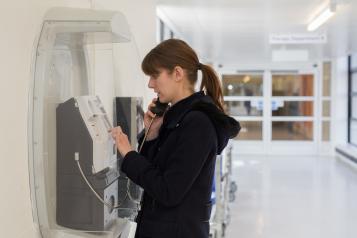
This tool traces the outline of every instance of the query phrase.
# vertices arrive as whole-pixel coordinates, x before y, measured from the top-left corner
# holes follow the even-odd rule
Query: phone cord
[[[150,130],[154,120],[156,118],[157,114],[154,114],[154,116],[151,120],[147,131],[146,131],[145,135],[141,144],[138,152],[140,153],[145,142],[148,134]]]
[[[79,155],[77,160],[77,158],[75,159],[77,163],[78,167],[83,179],[84,179],[88,186],[100,202],[101,202],[105,205],[110,209],[116,209],[120,207],[124,201],[125,201],[126,197],[125,198],[122,202],[114,206],[104,201],[104,199],[97,193],[88,180],[85,175],[83,171],[79,162]]]

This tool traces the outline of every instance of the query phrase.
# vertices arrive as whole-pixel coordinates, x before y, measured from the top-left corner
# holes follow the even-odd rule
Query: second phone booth
[[[142,98],[128,97],[117,97],[115,103],[116,101],[116,120],[117,126],[121,126],[124,133],[127,134],[133,148],[134,149],[138,148],[137,137],[144,127],[144,118],[143,103]],[[118,215],[122,217],[126,217],[131,219],[138,214],[136,214],[140,207],[140,203],[142,195],[142,188],[141,188],[130,180],[120,169],[122,160],[120,155],[121,154],[117,153],[118,159],[118,166],[120,173],[118,181],[119,186],[118,195],[119,200],[125,208],[121,209],[118,209]]]

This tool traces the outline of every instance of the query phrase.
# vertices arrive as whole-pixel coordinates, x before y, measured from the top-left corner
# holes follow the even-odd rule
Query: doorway
[[[318,101],[317,94],[317,71],[315,68],[295,70],[277,69],[238,71],[233,74],[222,74],[222,86],[228,114],[236,118],[241,124],[242,128],[240,134],[235,140],[239,153],[246,154],[316,154],[318,146],[318,127],[317,107]]]

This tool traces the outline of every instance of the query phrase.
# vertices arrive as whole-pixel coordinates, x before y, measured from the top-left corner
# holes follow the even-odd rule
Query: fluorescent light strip
[[[320,27],[323,24],[336,13],[332,11],[328,8],[325,10],[309,24],[307,29],[309,30],[307,31],[313,31]]]

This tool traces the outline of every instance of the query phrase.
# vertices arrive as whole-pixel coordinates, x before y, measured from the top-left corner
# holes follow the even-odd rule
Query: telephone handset
[[[146,140],[146,138],[151,128],[153,122],[156,117],[162,117],[165,112],[168,106],[168,103],[161,103],[158,98],[156,102],[155,101],[155,106],[150,108],[149,110],[156,115],[151,119],[151,120],[148,128],[145,133],[144,138],[139,148],[138,152],[140,153],[144,144]]]
[[[155,101],[155,106],[150,108],[150,111],[155,114],[156,114],[157,118],[158,117],[164,116],[163,115],[166,110],[168,106],[168,103],[161,103],[158,98],[156,102]]]

